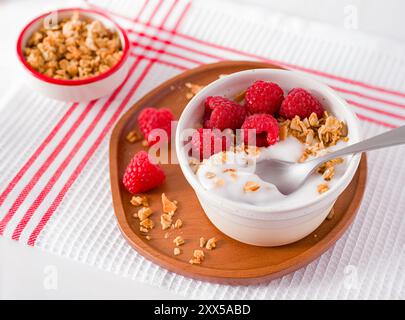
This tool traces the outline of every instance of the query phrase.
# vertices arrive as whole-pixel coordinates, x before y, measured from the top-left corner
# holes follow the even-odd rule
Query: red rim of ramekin
[[[126,33],[116,22],[107,15],[97,10],[81,8],[65,8],[47,12],[33,19],[24,27],[19,36],[17,42],[17,46],[16,46],[18,58],[26,69],[35,77],[45,82],[58,85],[73,86],[82,85],[96,82],[97,81],[108,77],[121,67],[129,56],[129,41]],[[73,11],[81,13],[89,13],[102,16],[104,18],[109,20],[122,35],[124,40],[123,53],[121,59],[111,68],[106,72],[96,76],[78,80],[73,80],[57,79],[44,75],[37,71],[28,64],[23,53],[22,43],[22,39],[26,32],[31,26],[31,25],[55,11],[60,12]]]

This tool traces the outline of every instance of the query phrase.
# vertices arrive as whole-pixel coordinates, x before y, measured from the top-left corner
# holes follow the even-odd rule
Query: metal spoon
[[[315,159],[301,163],[296,163],[272,159],[266,160],[256,163],[255,174],[259,176],[262,180],[273,183],[282,194],[287,195],[297,190],[314,171],[322,164],[330,160],[346,155],[383,148],[396,145],[405,144],[405,125],[398,128],[357,143]]]

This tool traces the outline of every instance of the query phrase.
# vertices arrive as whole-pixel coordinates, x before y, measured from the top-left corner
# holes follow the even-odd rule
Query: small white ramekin
[[[105,14],[91,9],[72,8],[62,9],[46,13],[34,19],[26,25],[18,37],[16,49],[18,58],[22,66],[26,80],[34,90],[48,97],[59,100],[71,102],[80,102],[93,100],[109,94],[121,84],[127,75],[129,70],[128,60],[129,54],[129,41],[126,32],[115,22]],[[118,32],[122,45],[123,53],[121,59],[108,71],[97,76],[79,80],[73,80],[55,79],[40,73],[31,67],[27,62],[24,56],[23,51],[27,42],[33,33],[40,28],[45,18],[56,15],[58,19],[62,19],[70,17],[76,11],[81,16],[100,21],[108,28]]]
[[[315,230],[325,219],[339,196],[351,181],[358,167],[361,154],[347,157],[346,170],[343,176],[333,185],[329,191],[314,198],[307,199],[303,202],[294,201],[274,204],[270,203],[266,206],[257,206],[231,201],[203,188],[189,165],[187,151],[182,140],[182,132],[193,127],[201,121],[204,112],[203,103],[206,97],[216,95],[228,97],[233,97],[257,80],[277,82],[287,93],[291,88],[300,87],[308,90],[317,97],[328,111],[347,123],[349,131],[349,143],[357,143],[361,138],[358,120],[345,101],[341,98],[329,87],[303,75],[292,71],[269,69],[255,69],[235,73],[222,78],[208,85],[195,96],[186,107],[181,116],[177,127],[176,138],[176,149],[178,160],[184,175],[196,193],[202,207],[210,220],[216,227],[227,235],[244,243],[261,246],[279,246],[300,240]]]

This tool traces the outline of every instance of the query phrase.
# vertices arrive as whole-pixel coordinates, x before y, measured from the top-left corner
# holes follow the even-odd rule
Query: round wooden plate
[[[132,144],[126,140],[127,133],[136,128],[137,113],[144,107],[168,107],[172,109],[177,119],[188,102],[186,96],[187,90],[185,83],[190,82],[196,84],[205,85],[217,79],[219,75],[232,73],[252,68],[279,68],[275,65],[260,62],[228,61],[202,66],[185,72],[165,82],[138,101],[120,120],[113,131],[110,143],[110,171],[113,202],[119,226],[125,238],[139,253],[161,266],[179,274],[198,279],[227,284],[253,284],[276,278],[301,268],[319,256],[338,240],[351,223],[362,198],[365,186],[367,171],[366,157],[363,155],[359,168],[352,182],[339,198],[334,207],[335,214],[332,219],[324,221],[319,228],[305,238],[295,243],[279,247],[268,248],[243,244],[224,235],[211,224],[201,207],[194,192],[185,179],[178,165],[170,164],[162,166],[167,175],[166,182],[158,188],[148,193],[151,208],[155,211],[151,218],[155,223],[155,228],[149,232],[151,239],[147,240],[139,230],[139,221],[132,216],[138,210],[130,204],[131,195],[125,190],[121,182],[124,171],[132,156],[139,150],[146,149],[140,142]],[[166,231],[161,230],[159,217],[162,213],[161,196],[163,192],[171,199],[179,202],[175,218],[181,218],[184,224],[182,228],[169,231],[169,237],[165,238]],[[199,249],[199,237],[219,239],[216,249],[211,251],[205,250],[206,256],[201,266],[188,264],[194,249]],[[185,239],[185,243],[181,248],[183,252],[178,256],[173,255],[174,245],[172,241],[179,234]]]

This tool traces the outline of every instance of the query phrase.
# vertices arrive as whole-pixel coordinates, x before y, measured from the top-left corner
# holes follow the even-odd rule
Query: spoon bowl
[[[276,186],[281,193],[285,195],[291,194],[304,184],[308,176],[312,173],[315,168],[310,162],[302,163],[297,163],[286,161],[274,159],[270,159],[256,163],[255,173],[263,180],[271,183]]]

